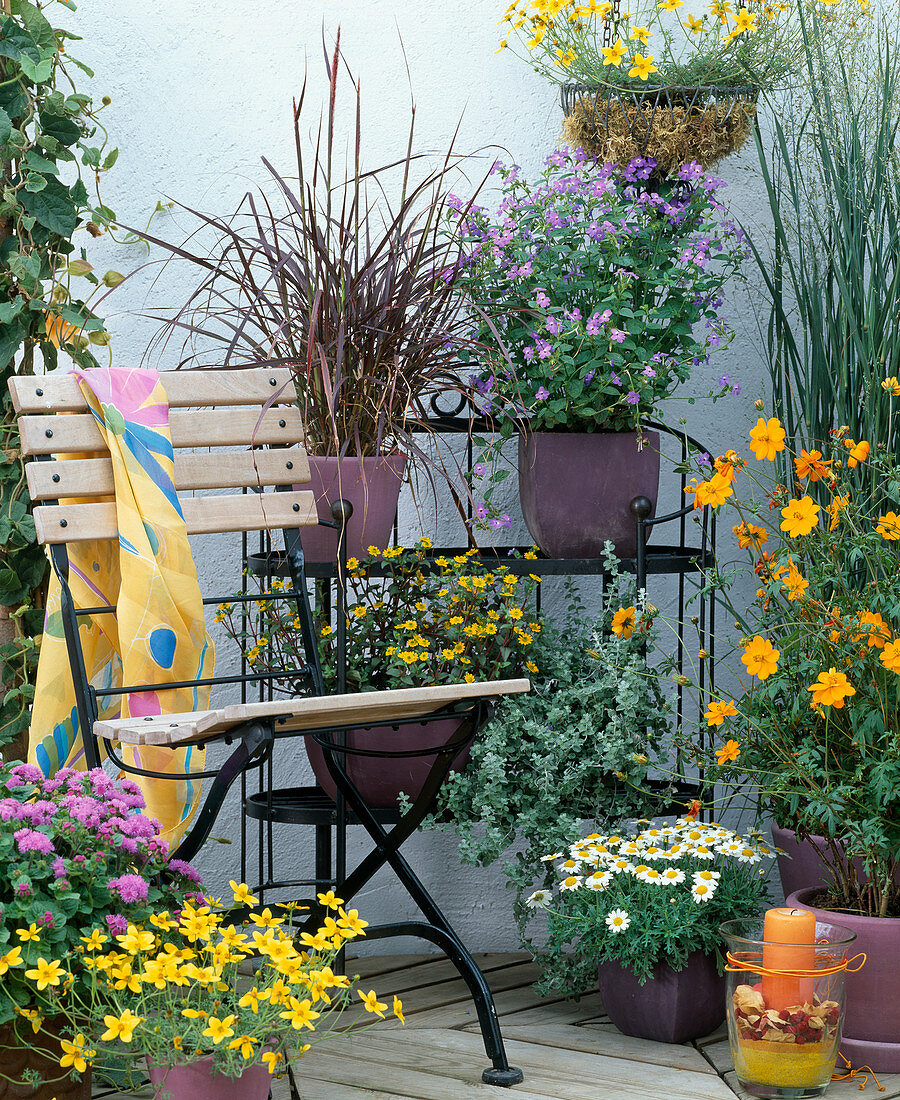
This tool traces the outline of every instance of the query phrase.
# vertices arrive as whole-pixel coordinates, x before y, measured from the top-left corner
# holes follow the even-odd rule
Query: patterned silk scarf
[[[174,461],[167,395],[155,370],[97,369],[75,373],[110,452],[113,467],[119,544],[109,541],[74,543],[69,546],[69,582],[76,608],[110,604],[116,613],[78,618],[89,680],[95,688],[195,680],[213,675],[214,646],[206,630],[201,595],[181,508],[174,486]],[[64,766],[86,767],[60,613],[60,583],[51,574],[31,725],[29,757],[48,777]],[[203,750],[121,746],[123,760],[138,767],[171,775],[172,779],[136,778],[146,801],[146,816],[160,820],[163,838],[174,848],[187,828],[199,802],[201,783],[190,776],[203,768]],[[106,719],[202,709],[209,705],[209,687],[168,689],[100,698],[100,717]]]

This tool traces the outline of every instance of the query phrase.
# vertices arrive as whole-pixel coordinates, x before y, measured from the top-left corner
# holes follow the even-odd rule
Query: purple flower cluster
[[[126,932],[129,921],[141,923],[157,908],[176,911],[201,880],[194,869],[182,861],[168,859],[168,846],[159,836],[159,823],[143,815],[144,798],[133,780],[113,780],[101,768],[86,772],[66,767],[47,779],[35,764],[0,765],[0,854],[5,872],[0,879],[0,924],[12,944],[15,929],[32,926],[41,930],[39,940],[25,946],[25,956],[31,963],[39,951],[55,957],[73,953],[83,931],[104,923],[112,932]],[[18,986],[13,982],[11,995],[16,1001]]]
[[[529,417],[535,430],[564,427],[570,430],[608,430],[632,425],[689,376],[693,364],[706,361],[709,350],[727,343],[731,335],[720,313],[722,285],[744,256],[736,226],[719,216],[718,190],[723,184],[694,163],[683,165],[676,182],[661,194],[648,185],[656,166],[652,158],[636,158],[622,169],[597,162],[580,150],[560,149],[549,155],[542,175],[531,184],[516,170],[495,166],[503,181],[502,199],[495,215],[473,205],[461,211],[455,227],[461,250],[457,281],[483,318],[476,339],[491,366],[472,376],[477,409],[499,419]]]

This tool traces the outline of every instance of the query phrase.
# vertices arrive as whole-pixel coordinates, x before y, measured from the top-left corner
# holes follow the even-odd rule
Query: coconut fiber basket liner
[[[665,177],[687,162],[696,161],[707,169],[724,157],[739,150],[750,134],[755,115],[758,89],[752,87],[678,86],[643,89],[596,87],[579,84],[568,84],[561,87],[561,102],[564,115],[562,134],[564,142],[604,161],[624,165],[636,157],[651,157],[658,163],[655,175]]]

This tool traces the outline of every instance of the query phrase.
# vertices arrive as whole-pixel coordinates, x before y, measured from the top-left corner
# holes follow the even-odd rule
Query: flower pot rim
[[[845,909],[830,909],[812,904],[805,899],[812,893],[821,891],[821,887],[813,886],[800,889],[791,894],[786,900],[786,905],[799,904],[816,913],[837,914],[842,919],[855,922],[860,921],[872,921],[887,927],[893,924],[900,928],[900,916],[892,917],[881,917],[854,911],[849,911]]]
[[[632,84],[601,84],[570,81],[563,84],[561,88],[570,93],[609,93],[606,98],[612,98],[618,93],[624,93],[630,97],[644,99],[657,97],[664,93],[700,93],[713,94],[719,97],[726,95],[736,99],[757,99],[761,89],[755,85],[692,84],[674,83],[657,84],[649,86],[640,84],[636,81]]]

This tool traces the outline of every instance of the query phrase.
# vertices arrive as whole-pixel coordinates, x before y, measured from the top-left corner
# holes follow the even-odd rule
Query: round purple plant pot
[[[647,430],[615,433],[579,433],[553,432],[520,434],[518,467],[521,507],[528,530],[543,553],[552,558],[599,557],[606,540],[611,541],[619,558],[634,557],[637,546],[636,519],[629,508],[634,497],[645,496],[652,502],[650,517],[654,516],[659,486],[660,434]],[[638,439],[645,441],[638,450]]]
[[[718,973],[716,956],[697,951],[690,955],[684,968],[676,972],[665,961],[655,964],[650,978],[641,986],[634,973],[613,960],[599,964],[599,989],[603,1006],[615,1026],[624,1034],[666,1043],[680,1043],[711,1034],[725,1019],[725,976]]]
[[[818,894],[819,887],[800,890],[788,897],[786,904],[813,912],[818,920],[831,923],[836,921],[856,933],[855,950],[866,953],[866,962],[859,971],[846,973],[846,1003],[841,1052],[855,1068],[867,1065],[876,1072],[900,1073],[900,940],[900,918],[871,917],[848,911],[819,909],[808,902]]]
[[[344,755],[342,759],[349,777],[370,808],[396,808],[401,791],[413,801],[421,791],[436,757],[434,752],[426,755],[402,757]],[[384,726],[348,731],[347,746],[373,751],[402,752],[444,745],[457,731],[461,723],[455,718],[402,725],[397,728]],[[326,764],[323,749],[309,736],[306,740],[307,755],[318,783],[333,800],[336,796],[336,786]],[[461,772],[469,762],[468,746],[454,760],[452,769]]]
[[[348,500],[353,506],[347,534],[347,558],[369,557],[368,546],[374,546],[381,550],[389,545],[407,462],[406,455],[393,454],[379,457],[310,457],[310,483],[294,486],[298,489],[309,489],[314,493],[319,520],[332,521],[331,504],[340,499]],[[337,531],[326,527],[312,527],[302,530],[301,540],[306,560],[319,562],[334,562],[337,555]]]
[[[807,888],[826,889],[830,884],[829,868],[820,853],[834,859],[825,837],[818,835],[812,835],[800,841],[794,831],[772,824],[772,836],[774,845],[785,853],[777,856],[778,868],[785,897]],[[867,879],[861,859],[854,859],[857,876],[863,881]],[[900,865],[894,871],[894,881],[900,883]],[[843,846],[838,842],[838,847],[843,851]]]
[[[148,1060],[148,1071],[154,1098],[169,1100],[236,1100],[268,1100],[269,1092],[272,1078],[265,1065],[259,1064],[251,1066],[237,1079],[213,1073],[213,1058],[206,1058],[170,1067],[151,1064]]]

